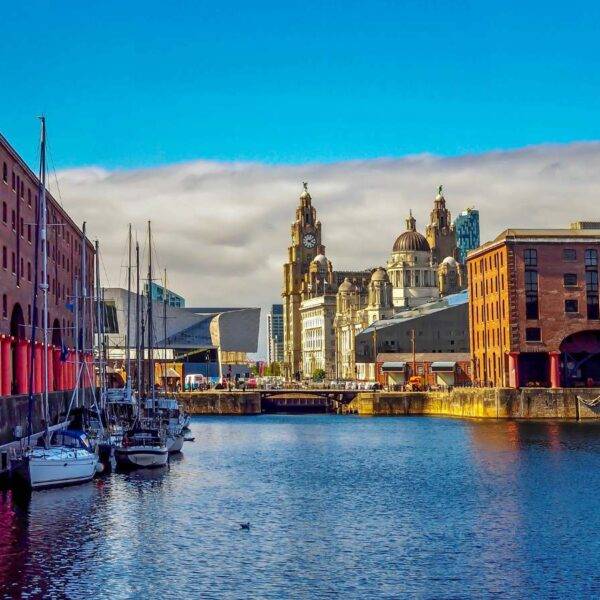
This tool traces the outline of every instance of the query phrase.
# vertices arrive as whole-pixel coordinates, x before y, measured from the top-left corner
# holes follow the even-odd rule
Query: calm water
[[[185,444],[185,455],[172,461],[170,471],[113,475],[79,487],[35,493],[28,503],[6,494],[0,496],[0,587],[5,597],[136,598],[335,598],[600,597],[600,424],[465,421],[429,418],[360,418],[321,415],[196,419],[191,427],[197,442]],[[242,531],[237,523],[251,521],[251,531]]]

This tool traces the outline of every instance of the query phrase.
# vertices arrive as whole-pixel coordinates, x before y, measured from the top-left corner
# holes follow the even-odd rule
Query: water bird
[[[250,522],[245,522],[247,523],[240,523],[240,528],[243,530],[250,530]]]

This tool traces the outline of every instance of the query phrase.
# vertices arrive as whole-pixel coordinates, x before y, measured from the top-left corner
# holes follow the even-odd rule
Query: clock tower
[[[325,248],[321,243],[321,224],[316,218],[316,210],[312,205],[306,182],[303,182],[304,189],[299,198],[300,202],[296,210],[296,219],[291,226],[291,237],[292,243],[288,250],[288,261],[284,265],[284,282],[282,295],[284,307],[284,358],[283,369],[286,379],[294,379],[300,376],[302,361],[302,347],[300,309],[302,286],[304,276],[309,270],[310,264],[317,255],[325,253]]]

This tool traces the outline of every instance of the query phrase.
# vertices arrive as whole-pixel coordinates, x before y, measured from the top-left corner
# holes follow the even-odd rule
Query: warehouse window
[[[577,284],[577,274],[573,273],[565,273],[563,277],[565,287],[569,287],[576,286]]]
[[[593,320],[597,320],[600,318],[599,303],[599,299],[597,294],[587,294],[587,318]]]
[[[537,267],[537,249],[524,249],[524,258],[525,266],[532,267]]]
[[[539,314],[538,291],[538,273],[534,270],[525,270],[526,312],[526,319],[538,319]]]
[[[568,261],[575,261],[577,258],[577,253],[575,249],[563,249],[563,260]]]
[[[598,254],[597,250],[593,249],[587,249],[585,252],[585,267],[598,267]]]
[[[565,312],[568,313],[577,313],[578,311],[578,300],[574,299],[567,299],[569,300],[565,300]]]
[[[541,328],[537,327],[529,327],[525,329],[526,337],[526,341],[531,342],[541,342]]]

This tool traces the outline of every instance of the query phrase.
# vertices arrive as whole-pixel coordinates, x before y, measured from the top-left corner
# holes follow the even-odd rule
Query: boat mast
[[[167,271],[165,267],[164,272],[163,300],[163,367],[162,371],[163,375],[163,383],[165,395],[167,392],[167,359],[166,355],[167,343],[167,309],[166,311],[167,303]]]
[[[126,391],[128,399],[131,397],[131,338],[130,326],[131,312],[131,283],[132,261],[132,227],[129,223],[128,238],[128,259],[127,282],[127,318],[126,339],[126,343],[125,345],[127,354],[126,359]]]
[[[155,381],[154,366],[153,314],[152,307],[152,285],[153,281],[152,262],[152,243],[151,222],[148,221],[148,298],[147,317],[148,321],[147,325],[148,335],[148,346],[149,358],[148,362],[149,368],[149,382],[151,397],[153,401],[155,398],[155,392],[154,385]]]
[[[86,375],[90,376],[87,372],[87,365],[85,361],[86,344],[87,340],[86,331],[87,287],[87,261],[86,228],[86,222],[83,221],[82,232],[81,272],[82,312],[82,333],[81,348],[80,350],[83,356],[81,360],[81,369],[84,375],[81,383],[84,390],[84,402],[85,398]],[[88,382],[91,388],[91,381]]]
[[[136,240],[136,245],[135,249],[136,255],[136,295],[135,310],[136,314],[135,331],[136,360],[137,382],[138,394],[142,389],[142,374],[141,351],[140,328],[140,273],[139,250],[139,244]]]
[[[46,443],[49,443],[49,410],[48,387],[48,285],[47,262],[48,258],[47,225],[46,184],[46,123],[45,116],[41,116],[40,170],[41,180],[40,203],[40,214],[41,220],[40,231],[40,235],[42,246],[42,281],[40,287],[43,292],[43,404],[42,408],[45,425]]]
[[[98,362],[100,393],[100,407],[103,411],[105,407],[105,384],[103,358],[102,350],[104,338],[103,332],[101,312],[101,297],[100,274],[99,249],[99,241],[95,239],[95,278],[96,282],[95,287],[96,319],[97,329],[97,342]]]
[[[76,372],[74,394],[75,402],[75,406],[79,408],[79,384],[80,376],[78,363],[79,349],[80,351],[79,342],[79,299],[80,283],[78,278],[76,275],[74,285],[75,301],[75,305],[74,309],[75,313],[75,374]]]

